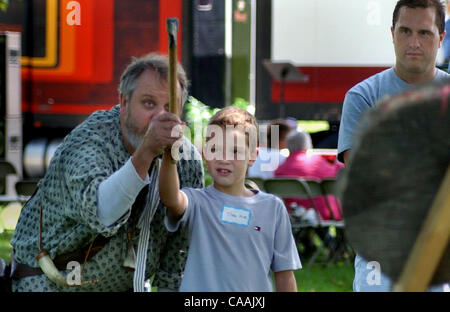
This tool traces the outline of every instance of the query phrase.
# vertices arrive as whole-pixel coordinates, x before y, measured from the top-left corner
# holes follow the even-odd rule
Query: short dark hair
[[[288,123],[283,120],[276,120],[271,122],[270,121],[267,132],[267,146],[270,147],[272,146],[272,141],[278,142],[281,141],[286,140],[287,137],[290,131],[292,130]],[[277,126],[279,127],[278,132],[279,137],[277,138],[272,138],[272,135],[271,126]]]
[[[394,29],[399,16],[399,12],[402,7],[415,8],[423,8],[434,7],[436,14],[436,25],[439,31],[439,34],[442,34],[445,30],[445,8],[443,4],[440,0],[399,0],[396,5],[393,13],[392,26]]]

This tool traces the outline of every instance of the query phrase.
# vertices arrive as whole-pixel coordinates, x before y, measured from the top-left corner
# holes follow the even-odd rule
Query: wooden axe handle
[[[449,166],[431,207],[425,220],[400,277],[398,281],[393,287],[393,291],[398,291],[402,292],[407,291],[422,292],[426,290],[441,259],[446,249],[450,236],[450,166]]]
[[[169,73],[168,77],[169,83],[169,112],[179,115],[179,112],[177,100],[177,42],[178,22],[178,18],[168,18],[166,22],[167,24],[167,31],[169,39]]]
[[[177,75],[177,42],[178,22],[178,18],[168,18],[166,21],[167,30],[169,42],[169,73],[168,77],[169,89],[169,111],[174,114],[180,115],[179,109],[177,101],[177,86],[178,82]],[[165,153],[170,155],[172,163],[175,164],[176,160],[172,158],[171,149],[166,149]]]

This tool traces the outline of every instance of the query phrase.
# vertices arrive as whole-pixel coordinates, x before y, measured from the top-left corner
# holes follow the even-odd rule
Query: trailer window
[[[22,65],[30,65],[33,67],[55,67],[58,62],[58,12],[59,0],[25,0],[23,1],[9,1],[8,5],[5,11],[0,11],[0,30],[9,31],[18,31],[22,33]]]

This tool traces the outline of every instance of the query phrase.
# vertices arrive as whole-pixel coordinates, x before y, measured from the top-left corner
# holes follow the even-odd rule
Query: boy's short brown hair
[[[238,126],[243,127],[250,150],[252,151],[256,148],[258,137],[258,125],[255,117],[247,111],[237,107],[229,106],[222,109],[215,113],[208,123],[208,125],[217,125],[224,129],[228,126]],[[253,134],[256,142],[249,142],[249,134]]]

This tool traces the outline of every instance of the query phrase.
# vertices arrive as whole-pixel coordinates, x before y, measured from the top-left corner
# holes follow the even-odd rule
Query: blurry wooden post
[[[169,39],[169,73],[168,77],[169,83],[169,111],[174,114],[179,115],[179,109],[177,101],[177,42],[178,22],[178,18],[168,18],[166,21],[167,31]],[[167,149],[165,153],[171,153],[171,149]],[[176,164],[176,161],[172,156],[172,162]]]
[[[426,290],[442,257],[449,241],[450,235],[450,166],[449,166],[430,210],[402,272],[398,281],[393,287],[393,291],[403,292],[405,291],[422,292]]]

